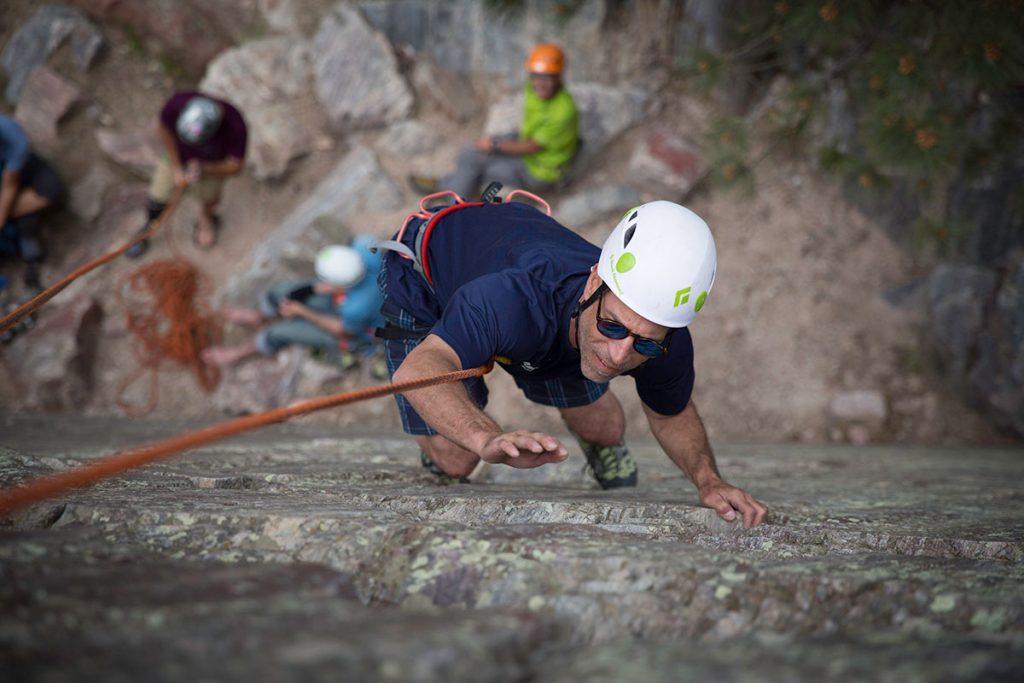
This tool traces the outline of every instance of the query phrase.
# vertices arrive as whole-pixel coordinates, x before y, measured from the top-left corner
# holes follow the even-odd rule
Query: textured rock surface
[[[147,679],[296,680],[432,680],[1010,680],[1024,675],[1024,454],[1019,451],[781,446],[719,447],[719,463],[729,478],[753,491],[773,508],[768,524],[746,532],[696,505],[696,494],[652,444],[633,443],[641,468],[641,486],[634,491],[600,492],[580,471],[580,454],[559,466],[523,473],[492,467],[481,484],[441,487],[419,468],[413,442],[399,435],[338,430],[314,425],[284,425],[218,443],[16,514],[0,533],[0,664],[28,677],[72,681],[84,667],[106,680]],[[76,419],[60,423],[0,417],[5,449],[0,449],[0,479],[4,484],[95,458],[119,447],[186,430],[188,425]]]

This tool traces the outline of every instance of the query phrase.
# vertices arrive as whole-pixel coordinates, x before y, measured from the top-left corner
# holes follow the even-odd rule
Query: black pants
[[[5,251],[13,251],[28,263],[40,260],[43,254],[42,248],[40,212],[34,212],[9,220],[7,226],[1,226],[3,231],[3,242],[6,246]],[[64,195],[64,185],[54,169],[44,160],[33,153],[19,175],[20,184],[24,188],[30,188],[46,200],[49,208],[58,203]]]

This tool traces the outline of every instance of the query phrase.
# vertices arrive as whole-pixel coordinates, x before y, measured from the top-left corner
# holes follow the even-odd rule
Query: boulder
[[[66,41],[70,40],[73,58],[79,69],[83,71],[88,69],[104,42],[102,35],[96,26],[80,11],[63,5],[48,4],[41,7],[28,22],[16,30],[6,45],[0,58],[7,75],[5,94],[6,101],[12,105],[18,101],[22,90],[32,71],[38,66],[45,65],[50,55]]]
[[[390,126],[382,136],[378,146],[383,152],[398,157],[407,158],[417,156],[435,148],[437,144],[436,132],[425,124],[415,120],[405,120]]]
[[[383,171],[375,155],[369,148],[358,146],[341,159],[315,190],[286,217],[279,228],[269,235],[254,252],[249,265],[230,279],[221,292],[222,298],[237,302],[250,302],[280,277],[307,276],[316,251],[325,243],[323,236],[316,230],[318,222],[336,223],[338,217],[349,217],[361,212],[394,210],[400,207],[402,196],[400,189]],[[343,241],[337,230],[330,241]]]
[[[80,93],[78,88],[46,66],[41,65],[34,68],[26,80],[15,110],[15,116],[34,145],[51,146],[56,144],[58,136],[57,126],[60,120],[79,99]]]
[[[85,176],[71,186],[69,204],[72,211],[83,222],[90,223],[99,216],[103,208],[103,201],[106,191],[115,182],[115,176],[105,163],[101,162],[91,165]]]
[[[323,18],[319,30],[313,40],[312,54],[316,93],[327,112],[333,126],[340,132],[385,125],[408,117],[413,107],[413,96],[407,83],[400,73],[391,45],[383,35],[369,26],[357,10],[339,4]]]
[[[137,129],[121,132],[105,129],[97,129],[95,135],[97,143],[101,150],[117,163],[130,169],[143,177],[150,176],[163,151],[155,127]]]
[[[80,410],[82,404],[88,401],[93,388],[93,369],[104,313],[99,303],[92,296],[84,295],[65,305],[45,309],[32,329],[16,337],[6,350],[2,359],[22,392],[20,404],[24,409],[51,411]]]
[[[888,408],[886,398],[881,392],[874,390],[855,390],[840,392],[833,396],[828,407],[829,417],[847,432],[848,437],[856,443],[865,443],[870,435],[878,432],[884,425],[888,417]]]
[[[202,0],[68,0],[99,20],[123,26],[158,43],[160,51],[189,73],[200,74],[212,58],[232,45],[239,28],[251,24],[243,3],[213,3]]]
[[[221,380],[211,397],[214,404],[219,410],[228,415],[241,415],[261,412],[285,405],[291,400],[298,379],[299,371],[305,351],[296,347],[282,350],[273,357],[260,357],[248,360],[222,372]]]
[[[288,37],[281,37],[250,42],[222,53],[211,63],[199,87],[204,91],[229,101],[237,106],[245,118],[249,132],[247,163],[255,177],[263,179],[280,176],[287,170],[289,162],[323,145],[323,139],[327,137],[325,112],[312,93],[310,77],[310,55],[308,42]]]
[[[606,185],[580,191],[567,197],[554,206],[553,216],[562,224],[575,229],[589,224],[611,213],[621,214],[631,207],[642,203],[641,193],[633,187],[622,185]]]
[[[641,142],[635,147],[629,163],[630,177],[647,186],[663,188],[677,199],[682,200],[707,172],[708,166],[700,148],[693,142],[662,128],[656,128],[648,133]]]
[[[463,74],[458,74],[439,66],[426,53],[418,56],[412,72],[412,80],[418,99],[427,107],[438,109],[454,120],[465,123],[476,117],[481,111],[481,105],[470,80]]]

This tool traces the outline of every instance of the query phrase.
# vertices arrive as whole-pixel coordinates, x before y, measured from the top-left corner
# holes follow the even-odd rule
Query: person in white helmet
[[[375,328],[384,323],[380,313],[381,297],[376,283],[381,257],[370,250],[371,236],[360,236],[350,245],[331,245],[320,250],[314,262],[315,279],[278,282],[262,296],[257,309],[226,307],[220,312],[227,321],[250,326],[265,326],[250,340],[238,346],[216,346],[205,349],[202,354],[203,361],[225,368],[257,354],[269,356],[290,345],[307,346],[325,359],[347,369],[362,359],[370,364],[371,375],[378,379],[386,377],[379,341],[373,336]]]
[[[139,232],[147,230],[153,220],[161,214],[169,202],[175,187],[187,187],[199,198],[200,208],[197,223],[193,226],[192,241],[199,250],[210,250],[216,243],[221,220],[216,211],[220,201],[225,180],[242,172],[246,154],[248,131],[244,118],[238,108],[226,101],[198,91],[175,92],[162,107],[159,119],[159,136],[164,150],[151,179],[147,204],[147,219]],[[145,253],[149,244],[142,240],[125,253],[135,259]]]
[[[628,211],[600,249],[534,208],[521,203],[470,203],[439,214],[437,220],[414,219],[388,245],[379,280],[384,298],[382,310],[387,323],[383,331],[388,366],[395,382],[485,365],[493,360],[513,378],[529,400],[556,408],[579,443],[598,484],[606,489],[637,485],[637,465],[623,442],[625,419],[620,403],[608,389],[608,381],[622,374],[633,376],[650,428],[668,456],[696,486],[701,501],[729,520],[741,517],[745,528],[762,523],[768,509],[745,491],[723,481],[691,395],[694,386],[693,343],[687,327],[706,303],[715,278],[716,248],[708,225],[690,210],[670,202],[656,200]],[[483,462],[529,468],[564,460],[569,451],[556,437],[529,429],[504,429],[484,413],[488,393],[482,377],[461,383],[438,385],[396,397],[405,432],[414,435],[421,449],[421,465],[447,481],[469,481]]]

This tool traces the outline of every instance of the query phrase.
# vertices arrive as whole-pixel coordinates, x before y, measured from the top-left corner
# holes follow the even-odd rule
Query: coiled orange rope
[[[220,379],[219,369],[204,362],[200,355],[207,346],[221,342],[222,330],[218,320],[201,305],[199,295],[206,287],[206,282],[191,263],[181,258],[153,262],[134,271],[127,280],[128,295],[123,289],[118,289],[118,299],[125,312],[127,327],[139,341],[138,353],[140,366],[138,371],[123,381],[118,392],[118,405],[129,415],[144,415],[152,411],[157,401],[157,370],[162,359],[169,358],[192,368],[201,387],[207,392],[215,388]],[[141,406],[130,405],[124,398],[125,390],[147,369],[150,374],[148,402]]]
[[[0,333],[7,331],[24,318],[32,314],[78,278],[107,263],[123,253],[136,244],[154,236],[173,212],[181,198],[186,188],[180,186],[175,191],[162,213],[154,219],[149,228],[121,246],[81,266],[16,309],[0,318]]]
[[[117,474],[204,444],[223,439],[236,434],[314,411],[401,392],[482,376],[492,369],[491,365],[397,383],[370,387],[313,399],[302,400],[289,405],[254,415],[234,419],[223,423],[114,454],[71,470],[39,478],[18,486],[0,490],[0,514],[7,514],[74,488],[82,487]]]

